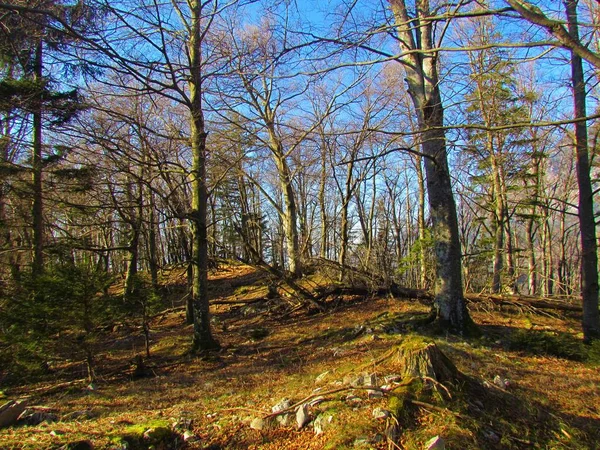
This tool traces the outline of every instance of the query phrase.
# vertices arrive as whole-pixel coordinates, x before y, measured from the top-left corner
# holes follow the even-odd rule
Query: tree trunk
[[[33,193],[32,208],[33,232],[33,251],[32,274],[35,278],[43,273],[44,259],[43,255],[44,241],[43,198],[43,189],[42,185],[43,181],[42,144],[42,102],[41,98],[37,98],[34,104],[33,119],[33,132],[32,177],[32,189]],[[34,78],[37,83],[42,83],[43,79],[43,46],[41,38],[36,46],[35,52],[34,73]],[[41,94],[42,87],[38,86]]]
[[[157,234],[157,229],[155,209],[155,200],[153,191],[149,187],[148,191],[149,205],[148,230],[148,245],[149,267],[151,276],[153,290],[158,290],[158,265]]]
[[[320,251],[319,253],[321,258],[326,259],[328,255],[328,223],[325,198],[325,192],[327,176],[326,167],[326,152],[323,139],[323,147],[321,150],[321,168],[318,198],[321,220],[321,233]]]
[[[302,272],[300,257],[299,240],[297,225],[297,209],[296,202],[292,180],[291,172],[287,163],[282,143],[278,138],[272,122],[268,128],[271,149],[278,172],[283,199],[284,207],[283,214],[280,214],[286,240],[286,245],[289,270],[293,276],[299,276]]]
[[[423,289],[427,289],[427,274],[426,251],[426,233],[425,210],[425,183],[422,165],[422,159],[421,155],[415,155],[415,166],[417,174],[418,190],[418,231],[420,244],[419,249],[419,288]]]
[[[600,319],[598,299],[599,288],[598,283],[598,262],[592,185],[590,177],[590,169],[587,138],[587,123],[581,119],[575,125],[576,168],[579,192],[578,201],[578,214],[580,227],[581,249],[581,277],[583,309],[583,318],[582,323],[585,342],[600,338]],[[581,56],[572,51],[571,60],[573,97],[574,101],[575,119],[586,118],[586,87]],[[565,0],[569,33],[576,42],[580,42],[577,20],[577,0]]]
[[[537,294],[537,272],[535,248],[534,239],[534,227],[535,221],[533,217],[535,213],[535,207],[532,207],[532,217],[527,220],[526,229],[526,234],[528,254],[528,289],[529,295],[533,296]]]
[[[217,349],[221,346],[212,336],[209,311],[208,290],[208,263],[207,226],[206,222],[207,214],[206,157],[206,142],[207,134],[204,127],[204,117],[202,107],[202,71],[201,48],[202,3],[198,0],[192,0],[191,5],[191,34],[189,39],[188,48],[190,63],[190,74],[189,89],[191,118],[190,123],[190,135],[192,155],[191,181],[192,197],[191,223],[192,227],[192,264],[194,272],[192,291],[194,330],[192,347],[194,351],[203,351]]]
[[[134,279],[138,271],[139,247],[139,242],[140,230],[136,228],[131,230],[132,235],[129,244],[128,248],[129,257],[127,261],[127,268],[126,277],[124,285],[124,298],[129,299],[132,295],[134,293],[135,283]]]
[[[492,171],[493,200],[495,205],[494,212],[494,246],[493,265],[492,288],[492,293],[500,293],[502,289],[502,282],[501,278],[503,267],[504,235],[504,209],[503,197],[501,194],[500,177],[498,165],[493,146],[491,142],[492,136],[488,132],[489,152],[491,161]]]
[[[346,258],[349,241],[348,211],[353,188],[352,178],[354,165],[353,163],[354,157],[352,159],[347,165],[345,185],[345,190],[342,197],[342,202],[340,214],[340,250],[338,258],[338,261],[340,265],[340,271],[339,280],[343,281],[345,274]]]
[[[399,42],[406,55],[403,59],[406,79],[417,116],[422,142],[422,151],[425,157],[425,166],[436,263],[436,278],[434,286],[435,297],[434,306],[441,328],[461,333],[469,331],[472,325],[465,303],[462,284],[461,255],[456,209],[448,166],[444,127],[443,107],[440,94],[436,52],[432,50],[435,45],[433,41],[433,24],[427,17],[430,13],[427,1],[418,2],[421,8],[417,8],[418,19],[411,19],[408,14],[405,0],[389,0],[398,25]]]

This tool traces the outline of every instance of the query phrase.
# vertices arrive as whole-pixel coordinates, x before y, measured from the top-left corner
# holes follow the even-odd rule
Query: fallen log
[[[481,294],[467,293],[463,295],[468,302],[473,303],[488,301],[499,306],[510,306],[521,307],[525,306],[537,309],[566,311],[573,312],[582,312],[581,306],[549,298],[517,295]],[[393,284],[388,287],[381,287],[371,288],[363,286],[330,286],[321,290],[317,298],[322,299],[334,295],[391,295],[397,298],[405,298],[416,299],[428,302],[434,301],[434,294],[429,290],[408,288]]]
[[[465,299],[469,302],[477,303],[475,302],[489,301],[500,306],[526,306],[538,309],[549,309],[574,312],[581,312],[582,310],[581,306],[579,306],[546,298],[525,296],[509,295],[485,294],[465,294]]]

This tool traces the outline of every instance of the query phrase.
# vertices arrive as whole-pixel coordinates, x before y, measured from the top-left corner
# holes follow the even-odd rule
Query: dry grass
[[[368,399],[365,392],[354,393],[361,399],[352,404],[344,400],[348,392],[335,394],[312,410],[313,415],[324,413],[333,417],[330,428],[317,437],[310,427],[297,431],[293,426],[260,431],[249,428],[251,419],[268,413],[284,397],[297,401],[316,391],[338,388],[351,377],[365,371],[383,377],[399,371],[393,358],[380,358],[412,332],[410,319],[428,311],[427,307],[414,301],[385,298],[330,298],[328,312],[310,315],[291,298],[255,301],[265,295],[270,278],[244,265],[226,266],[212,274],[212,298],[220,304],[214,307],[215,334],[224,349],[212,359],[192,358],[186,353],[192,333],[181,311],[158,316],[152,326],[152,356],[147,362],[157,376],[132,381],[131,363],[143,344],[135,327],[106,333],[96,390],[88,390],[83,382],[44,394],[44,388],[82,376],[74,372],[80,365],[70,361],[56,368],[56,378],[4,389],[9,397],[31,394],[36,405],[42,405],[62,416],[74,411],[91,410],[95,418],[0,429],[0,448],[51,448],[82,439],[91,440],[96,448],[112,448],[114,438],[133,426],[160,420],[174,422],[184,417],[192,420],[193,432],[202,439],[198,443],[188,444],[186,448],[227,449],[294,449],[355,448],[363,437],[368,443],[363,448],[389,448],[384,438],[385,420],[372,418],[373,407],[388,408],[388,398]],[[402,426],[401,448],[420,449],[432,436],[443,435],[449,449],[539,448],[544,449],[594,449],[600,441],[600,372],[593,364],[511,349],[517,331],[540,330],[576,337],[579,329],[577,317],[528,316],[517,311],[481,309],[471,311],[484,334],[482,338],[468,341],[451,336],[435,338],[437,344],[472,381],[462,386],[448,386],[453,399],[432,391],[427,399],[439,409],[414,408]],[[179,268],[163,276],[175,298],[185,270]],[[507,391],[492,387],[495,375],[511,380]],[[304,284],[309,287],[327,281],[316,277]],[[491,387],[481,387],[485,380]]]

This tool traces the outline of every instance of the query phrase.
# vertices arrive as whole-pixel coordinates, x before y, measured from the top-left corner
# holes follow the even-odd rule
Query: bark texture
[[[207,134],[205,130],[202,106],[202,70],[201,47],[202,38],[201,27],[201,16],[202,2],[196,0],[191,3],[191,32],[188,44],[188,49],[190,61],[190,74],[189,89],[191,118],[190,123],[191,130],[192,166],[191,176],[192,190],[192,208],[191,215],[193,244],[192,249],[193,280],[192,287],[193,321],[193,342],[192,346],[194,351],[203,351],[217,349],[221,346],[213,337],[211,332],[208,295],[208,280],[207,276],[208,268],[207,217],[206,155],[206,142]]]
[[[415,17],[410,17],[404,0],[390,0],[391,9],[396,19],[398,36],[403,56],[402,60],[410,95],[418,118],[418,124],[422,135],[422,151],[424,158],[436,264],[436,278],[434,286],[435,298],[434,305],[441,327],[460,333],[468,331],[472,323],[465,305],[462,286],[461,255],[456,208],[447,161],[447,151],[444,129],[444,112],[439,89],[439,79],[437,65],[437,53],[431,50],[436,46],[433,40],[433,22],[428,18],[431,14],[428,0],[417,1]]]
[[[598,266],[595,220],[593,206],[593,193],[590,175],[590,166],[588,150],[587,122],[578,120],[575,125],[576,170],[579,190],[578,205],[578,212],[582,253],[581,258],[581,276],[583,311],[583,323],[584,341],[589,341],[600,338],[600,318],[598,306]],[[572,51],[571,63],[572,75],[572,85],[574,102],[575,118],[586,118],[586,100],[585,81],[581,56],[577,52]],[[572,39],[579,43],[579,36],[577,20],[577,0],[565,0],[567,14],[569,33]]]

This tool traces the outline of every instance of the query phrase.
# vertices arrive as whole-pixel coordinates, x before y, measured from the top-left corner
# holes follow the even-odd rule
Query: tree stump
[[[398,350],[398,360],[401,364],[403,378],[414,378],[416,377],[424,379],[429,378],[441,383],[455,381],[459,378],[460,373],[450,359],[432,342],[427,342],[421,338],[416,337],[409,338],[402,343]]]

